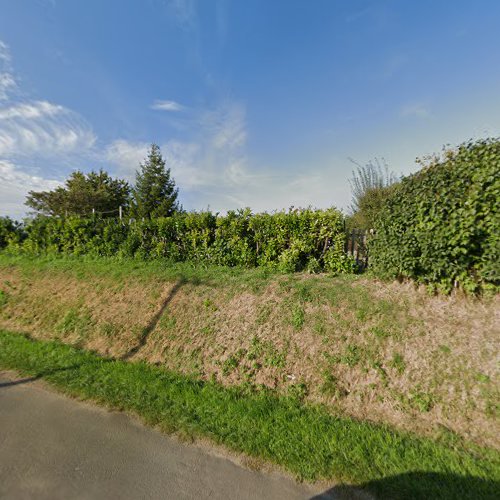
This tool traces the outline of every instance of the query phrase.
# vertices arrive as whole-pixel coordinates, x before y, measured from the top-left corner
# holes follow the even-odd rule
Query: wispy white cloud
[[[5,101],[13,91],[17,88],[17,84],[11,68],[11,56],[9,48],[5,43],[0,40],[0,101]]]
[[[9,63],[11,60],[10,50],[7,44],[4,42],[0,40],[0,60],[4,62]]]
[[[29,190],[40,190],[51,189],[59,184],[57,180],[44,178],[34,174],[33,166],[38,166],[44,159],[49,160],[52,166],[62,165],[67,169],[68,159],[77,156],[93,156],[95,147],[96,137],[90,125],[77,113],[63,106],[43,100],[32,100],[26,97],[18,87],[17,79],[11,64],[12,59],[9,48],[4,42],[0,40],[0,213],[21,216],[27,211],[23,205],[24,198]]]
[[[96,139],[91,127],[78,114],[63,106],[42,100],[21,99],[12,95],[17,86],[15,75],[11,65],[11,56],[9,48],[4,42],[0,40],[0,100],[4,103],[0,105],[0,159],[9,160],[20,157],[26,157],[32,155],[38,157],[59,155],[92,148]]]
[[[200,123],[205,132],[209,137],[214,148],[218,150],[233,150],[244,147],[247,138],[246,117],[245,107],[241,103],[233,102],[225,102],[215,109],[204,112],[200,118]]]
[[[177,111],[181,111],[185,109],[185,107],[178,103],[174,101],[170,100],[156,100],[150,107],[155,110],[167,111],[171,111],[175,112]]]
[[[12,119],[16,118],[29,119],[39,118],[45,116],[51,116],[65,112],[65,108],[59,105],[56,105],[46,101],[34,101],[32,102],[28,102],[22,103],[8,107],[0,108],[0,119]]]
[[[16,87],[16,82],[13,75],[7,72],[2,72],[0,75],[0,101],[3,101],[7,99],[11,91],[13,91]]]
[[[303,168],[284,171],[251,164],[246,152],[247,128],[245,106],[239,102],[227,100],[213,109],[199,111],[193,119],[190,141],[171,140],[162,142],[160,146],[167,165],[180,188],[181,198],[189,208],[201,209],[208,206],[213,210],[223,212],[232,209],[250,207],[256,211],[271,210],[296,206],[307,206],[311,204],[324,207],[330,206],[344,188],[340,185],[336,187],[324,180],[333,177],[332,165],[319,167],[314,174]],[[119,174],[133,182],[135,172],[147,153],[149,147],[147,143],[118,140],[109,145],[106,150],[106,159]]]
[[[103,155],[105,160],[113,165],[117,172],[131,181],[134,179],[135,172],[138,168],[140,163],[145,159],[148,149],[150,145],[148,143],[127,141],[127,140],[120,139],[114,141],[106,147]]]
[[[27,172],[17,165],[9,161],[0,159],[0,208],[1,214],[8,214],[17,218],[21,218],[25,215],[26,209],[23,205],[27,192],[31,190],[38,191],[54,189],[60,184],[59,180],[47,179]]]
[[[62,106],[53,104],[46,101],[33,101],[19,103],[8,107],[0,108],[0,157],[14,158],[27,156],[35,154],[39,157],[66,154],[76,151],[88,150],[95,144],[96,137],[91,128],[79,115]]]
[[[160,146],[168,165],[181,189],[187,191],[203,189],[211,190],[225,186],[243,185],[248,183],[251,175],[246,168],[246,158],[244,148],[247,137],[244,106],[240,103],[227,101],[212,109],[195,111],[195,117],[190,119],[190,141],[170,140],[162,142]],[[131,180],[140,163],[146,156],[150,144],[123,140],[117,140],[106,147],[105,158],[123,175]]]

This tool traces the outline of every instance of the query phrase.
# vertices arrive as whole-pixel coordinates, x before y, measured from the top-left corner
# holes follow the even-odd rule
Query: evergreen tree
[[[137,218],[148,218],[165,217],[170,216],[181,209],[177,201],[178,193],[178,188],[176,188],[174,179],[171,178],[170,168],[166,168],[165,161],[162,156],[158,145],[152,144],[146,160],[140,166],[140,170],[136,172],[136,182],[133,192],[132,215]]]

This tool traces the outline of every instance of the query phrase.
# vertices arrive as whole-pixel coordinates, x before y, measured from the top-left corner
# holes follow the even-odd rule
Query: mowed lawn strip
[[[35,341],[17,333],[0,330],[0,367],[43,379],[69,395],[92,400],[112,408],[130,411],[140,415],[147,423],[158,426],[166,432],[177,432],[190,436],[205,436],[232,449],[277,463],[304,480],[331,479],[362,485],[368,483],[368,488],[385,498],[496,498],[499,492],[500,472],[500,453],[489,449],[468,449],[395,431],[383,426],[332,416],[323,407],[304,405],[294,397],[279,397],[267,390],[255,392],[241,387],[226,388],[214,383],[200,381],[143,363],[131,363],[106,358],[53,341]],[[407,479],[393,482],[389,479],[401,475]],[[428,474],[429,481],[421,480]]]

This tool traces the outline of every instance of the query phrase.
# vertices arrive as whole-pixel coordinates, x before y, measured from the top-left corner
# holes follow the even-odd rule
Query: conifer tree
[[[133,191],[132,215],[137,218],[148,218],[165,217],[170,216],[181,209],[177,201],[178,193],[174,180],[171,176],[170,168],[167,168],[158,145],[152,144],[146,160],[140,166],[140,170],[136,171],[136,182]]]

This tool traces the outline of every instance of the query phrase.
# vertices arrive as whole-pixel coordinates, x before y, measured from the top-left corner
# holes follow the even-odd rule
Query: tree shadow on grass
[[[150,334],[156,327],[165,310],[182,285],[186,283],[186,278],[181,277],[172,288],[167,296],[163,301],[159,309],[152,317],[142,331],[138,343],[120,358],[122,360],[126,360],[130,358],[140,350],[145,344]]]
[[[22,379],[13,380],[5,382],[0,382],[0,388],[3,388],[13,386],[20,385],[28,383],[33,382],[43,377],[41,375],[31,377]]]
[[[58,368],[39,373],[31,377],[23,378],[21,379],[11,380],[4,382],[0,382],[0,388],[5,388],[34,382],[38,380],[42,379],[47,376],[49,376],[58,372],[71,370],[80,368],[80,364],[79,364]]]
[[[336,486],[318,495],[311,498],[311,500],[367,500],[373,498],[382,500],[391,499],[403,499],[407,500],[411,499],[434,500],[440,499],[453,500],[498,500],[500,496],[500,481],[488,480],[476,477],[430,472],[411,472],[376,480],[370,481],[355,487],[344,485]]]

